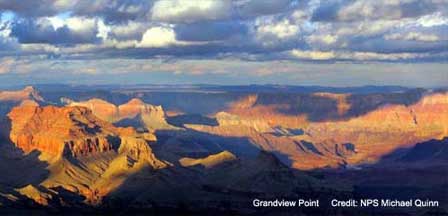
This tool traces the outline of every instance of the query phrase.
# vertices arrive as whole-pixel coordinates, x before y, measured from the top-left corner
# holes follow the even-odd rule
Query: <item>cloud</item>
[[[378,0],[374,1],[364,0],[358,1],[324,1],[314,12],[312,18],[313,21],[320,21],[333,22],[337,21],[350,22],[364,20],[394,20],[403,18],[418,17],[432,13],[446,6],[444,1],[420,0]]]
[[[12,38],[9,37],[10,31],[11,33],[10,26],[11,26],[9,22],[1,19],[1,13],[0,16],[0,55],[1,57],[2,53],[7,53],[5,52],[16,50],[19,45],[18,46],[17,41]]]
[[[141,40],[137,45],[137,47],[149,48],[150,47],[163,47],[172,45],[176,44],[180,44],[179,43],[176,39],[176,35],[173,29],[168,27],[152,27],[148,29],[147,29],[143,35]]]
[[[309,44],[319,43],[318,44],[324,43],[322,44],[330,45],[336,43],[338,40],[338,35],[328,34],[321,34],[323,35],[317,34],[313,34],[309,36],[308,35],[307,39],[306,39]]]
[[[240,16],[246,17],[264,15],[279,13],[284,12],[293,8],[293,5],[292,7],[294,1],[288,0],[278,0],[274,1],[268,0],[250,0],[248,1],[243,1],[241,4],[237,5],[237,9],[239,13]]]
[[[51,16],[61,12],[67,10],[74,5],[77,1],[57,0],[38,0],[28,1],[25,3],[20,1],[0,0],[0,11],[4,10],[5,11],[11,11],[23,16],[30,17],[47,16]]]
[[[0,61],[0,74],[2,74],[9,73],[15,62],[14,58],[10,57],[4,57],[6,58],[1,58]]]
[[[290,23],[289,20],[286,19],[279,22],[265,25],[261,25],[257,27],[257,33],[262,34],[269,34],[274,36],[280,39],[291,37],[295,35],[299,32],[299,27],[296,25]]]
[[[324,51],[306,51],[294,49],[294,50],[291,51],[291,54],[295,57],[296,57],[300,59],[321,60],[327,60],[335,58],[337,56],[331,51],[326,52]]]
[[[260,0],[162,0],[158,1],[124,0],[94,0],[90,1],[38,0],[28,2],[0,0],[0,57],[4,62],[2,71],[28,71],[32,73],[60,73],[62,78],[64,73],[85,73],[98,75],[105,71],[145,71],[156,70],[197,76],[213,74],[224,74],[230,77],[241,72],[235,71],[248,70],[253,77],[272,76],[279,71],[294,71],[296,66],[306,62],[309,69],[331,70],[331,67],[314,68],[311,64],[329,64],[340,62],[356,64],[360,63],[385,62],[400,64],[413,62],[424,63],[437,62],[446,64],[448,55],[448,9],[444,0],[394,0],[390,1],[348,0],[280,0],[276,1]],[[168,64],[144,64],[145,61],[156,62],[159,61],[176,62],[175,66]],[[90,64],[79,71],[76,65],[63,65],[64,60],[69,64]],[[54,61],[61,63],[56,66],[45,64]],[[270,62],[271,67],[263,62]]]
[[[132,21],[122,24],[114,25],[110,26],[110,28],[109,37],[120,40],[131,40],[141,38],[142,35],[147,29],[149,27],[147,23],[143,22],[137,22]]]
[[[387,40],[399,40],[418,41],[431,42],[438,41],[439,39],[439,37],[437,35],[433,34],[427,34],[416,32],[407,32],[405,33],[395,33],[386,35],[383,37]]]
[[[182,24],[176,25],[175,30],[177,35],[177,39],[187,41],[214,41],[225,40],[237,36],[244,36],[248,33],[248,29],[246,25],[239,22],[213,22],[208,21],[204,22],[201,22],[189,24]]]
[[[54,26],[54,20],[53,22],[46,18],[41,18],[34,20],[28,19],[24,19],[16,21],[12,24],[10,36],[16,37],[20,43],[35,43],[58,44],[68,44],[91,43],[95,43],[100,41],[100,38],[96,35],[98,34],[97,21],[93,19],[76,17],[72,17],[62,22],[62,26]]]
[[[420,17],[416,22],[420,25],[424,27],[430,27],[444,25],[448,25],[448,17],[443,16],[441,13],[442,12],[437,12],[435,13]]]
[[[149,12],[152,6],[152,1],[126,0],[93,0],[87,1],[79,0],[75,0],[76,4],[73,6],[71,11],[76,15],[81,16],[99,17],[103,18],[106,23],[110,23],[114,24],[119,23],[125,23],[129,21],[137,21],[146,20]]]
[[[164,0],[160,0],[155,2],[151,10],[151,18],[154,20],[168,22],[193,23],[192,22],[207,20],[217,20],[230,17],[232,5],[230,0],[188,0],[190,1],[176,0],[168,1]]]
[[[93,0],[89,1],[79,0],[35,0],[24,3],[19,1],[0,0],[0,11],[10,11],[25,17],[48,17],[57,15],[63,13],[70,13],[76,16],[101,17],[108,23],[118,23],[130,20],[145,19],[152,5],[152,1],[128,0]]]
[[[288,19],[277,20],[273,19],[265,20],[266,19],[261,19],[255,22],[255,36],[256,40],[265,46],[272,46],[284,42],[286,42],[292,39],[298,39],[298,34],[300,31],[299,25],[293,23]]]
[[[295,49],[288,52],[295,58],[306,60],[332,60],[355,61],[394,61],[414,59],[414,60],[428,57],[429,55],[425,53],[377,53],[373,52],[343,51],[333,51],[303,50]],[[441,55],[442,57],[446,56],[446,53]]]
[[[329,21],[327,22],[336,21],[337,19],[337,14],[340,9],[341,9],[342,5],[341,1],[337,2],[333,1],[329,1],[319,5],[313,12],[311,19],[314,22],[322,22]]]

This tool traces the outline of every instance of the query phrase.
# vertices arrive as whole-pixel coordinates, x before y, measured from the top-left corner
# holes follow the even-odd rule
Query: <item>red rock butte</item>
[[[15,107],[8,115],[12,123],[12,128],[10,134],[10,139],[20,148],[27,153],[36,150],[40,151],[44,153],[59,157],[64,154],[75,156],[79,156],[94,153],[109,151],[114,147],[112,141],[114,137],[117,138],[120,134],[133,133],[133,129],[123,129],[114,127],[113,125],[100,119],[93,115],[89,109],[82,107],[58,107],[52,106],[40,107],[33,104],[24,104],[21,106]]]

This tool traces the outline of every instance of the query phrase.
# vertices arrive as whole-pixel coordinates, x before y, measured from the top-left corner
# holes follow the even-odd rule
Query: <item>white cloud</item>
[[[365,52],[342,52],[337,54],[338,58],[348,60],[357,60],[361,61],[378,60],[384,60],[388,61],[397,60],[402,60],[415,58],[419,58],[427,56],[426,54],[410,53],[392,53],[384,54],[386,53]]]
[[[437,12],[432,14],[420,17],[417,21],[418,24],[424,27],[428,27],[444,25],[448,25],[448,17],[443,16],[440,12]]]
[[[46,19],[50,22],[52,26],[55,30],[64,26],[65,25],[65,21],[61,18],[57,16],[52,16],[54,17],[47,17]]]
[[[147,23],[140,22],[130,21],[128,22],[123,24],[113,25],[114,26],[109,26],[110,30],[110,33],[113,38],[122,39],[135,39],[137,36],[141,36],[145,31],[148,27]]]
[[[295,50],[288,51],[290,55],[296,58],[306,60],[342,60],[365,61],[391,61],[411,59],[419,58],[428,57],[428,54],[424,53],[385,53],[367,52],[335,51],[320,51],[314,50],[316,51],[293,49]]]
[[[73,31],[79,32],[83,32],[90,31],[97,28],[98,18],[76,17],[61,18],[60,16],[53,16],[51,17],[44,17],[37,19],[37,22],[41,25],[51,25],[55,30],[60,28],[66,26]]]
[[[0,54],[8,51],[16,49],[18,47],[18,43],[16,39],[9,36],[11,32],[11,23],[7,22],[7,20],[2,19],[0,13]]]
[[[289,19],[285,19],[283,20],[278,22],[261,25],[257,27],[257,33],[261,35],[273,35],[280,39],[282,39],[294,36],[299,32],[299,26],[290,23]]]
[[[406,32],[404,33],[395,33],[386,35],[383,37],[387,40],[400,40],[417,41],[430,42],[434,42],[439,40],[439,38],[437,35],[433,34],[428,34],[416,32]]]
[[[104,44],[103,42],[105,48],[126,49],[129,48],[134,48],[138,46],[139,42],[140,41],[134,40],[123,40],[109,39],[105,41],[104,40]]]
[[[307,37],[307,39],[308,43],[322,43],[328,45],[333,44],[338,41],[338,37],[339,36],[330,34],[318,35],[314,34]]]
[[[297,39],[297,36],[300,31],[299,25],[292,23],[287,19],[278,20],[272,19],[266,19],[262,18],[255,21],[255,40],[262,44],[264,46],[274,46],[280,43],[289,41],[290,40]]]
[[[158,0],[154,5],[151,11],[151,18],[154,20],[170,22],[192,22],[202,20],[215,20],[231,16],[231,1],[227,0],[173,0],[169,1],[165,0]]]
[[[93,18],[77,17],[71,17],[65,20],[65,24],[72,30],[75,32],[86,32],[94,30],[92,29],[97,29],[97,19]]]
[[[332,51],[307,51],[295,49],[290,52],[293,56],[298,58],[300,59],[319,60],[327,60],[332,59],[336,57],[335,53]]]
[[[351,4],[346,7],[342,8],[337,14],[339,19],[343,21],[350,21],[366,19],[379,19],[377,18],[386,19],[397,19],[402,18],[403,14],[400,7],[401,6],[400,1],[382,0],[377,0],[373,1],[355,1]]]
[[[104,40],[106,40],[108,37],[109,32],[111,31],[111,27],[105,24],[103,20],[98,20],[97,22],[97,26],[98,30],[97,37],[102,38]]]
[[[50,44],[38,44],[34,43],[32,44],[20,44],[20,47],[21,51],[27,52],[30,53],[43,53],[41,52],[50,53],[57,53],[62,49],[60,48]]]
[[[0,74],[2,74],[9,73],[11,69],[15,63],[15,62],[14,58],[9,57],[5,57],[5,58],[0,59]]]
[[[146,48],[151,47],[163,47],[179,43],[176,39],[176,35],[173,29],[172,28],[164,27],[154,27],[147,29],[145,33],[143,35],[141,40],[138,44],[137,46]]]
[[[72,32],[80,37],[85,34],[92,34],[98,31],[98,36],[102,38],[106,38],[108,30],[107,27],[102,20],[98,18],[78,17],[77,16],[66,18],[62,18],[58,16],[54,16],[50,17],[46,17],[38,18],[36,22],[42,30],[45,27],[51,26],[55,31],[61,28],[66,27]]]
[[[336,35],[343,36],[354,36],[352,35],[361,36],[368,36],[385,33],[391,29],[405,25],[399,20],[377,20],[373,21],[363,21],[347,23],[344,23],[336,25],[334,24],[330,26],[334,31]]]

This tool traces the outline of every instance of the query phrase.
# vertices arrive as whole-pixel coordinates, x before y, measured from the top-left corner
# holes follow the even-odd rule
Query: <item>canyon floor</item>
[[[0,90],[0,214],[53,214],[57,213],[86,214],[145,214],[198,215],[202,214],[235,215],[348,215],[448,215],[448,91],[443,89],[420,89],[372,86],[352,88],[305,87],[285,86],[163,86],[77,86],[41,85]],[[431,199],[439,201],[440,206],[424,208],[333,208],[329,206],[330,200],[335,199]],[[254,208],[251,201],[255,199],[319,199],[323,205],[319,208]]]

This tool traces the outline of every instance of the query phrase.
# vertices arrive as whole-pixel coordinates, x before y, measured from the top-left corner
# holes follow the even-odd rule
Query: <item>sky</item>
[[[395,85],[419,87],[448,87],[448,0],[155,0],[151,1],[127,0],[44,0],[22,1],[0,0],[0,85],[51,83],[84,84],[213,84],[230,85],[265,84],[344,86],[383,85]]]

